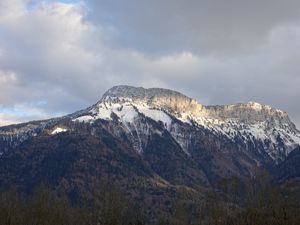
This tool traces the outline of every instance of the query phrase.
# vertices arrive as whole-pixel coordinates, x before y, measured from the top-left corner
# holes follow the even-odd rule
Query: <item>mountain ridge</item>
[[[122,123],[129,133],[135,132],[139,133],[144,133],[143,129],[138,132],[135,127],[135,119],[141,115],[145,116],[157,122],[162,122],[164,127],[169,131],[182,148],[185,153],[189,154],[189,142],[186,138],[179,134],[175,125],[174,119],[192,126],[200,127],[210,131],[218,135],[223,135],[231,141],[241,143],[242,148],[260,148],[260,152],[266,152],[272,160],[276,162],[282,160],[295,148],[300,144],[300,133],[289,118],[287,113],[269,106],[254,102],[242,103],[227,105],[206,106],[199,103],[193,99],[176,91],[160,88],[150,88],[136,87],[125,85],[115,86],[105,92],[99,102],[88,108],[62,117],[30,123],[25,123],[24,125],[6,126],[1,128],[0,132],[3,136],[2,140],[14,139],[17,135],[18,143],[36,135],[36,130],[40,131],[63,119],[70,119],[74,122],[92,123],[98,119],[105,120],[111,120],[116,119]],[[143,140],[138,135],[131,141],[137,143],[136,151],[142,152],[142,145]],[[18,126],[22,131],[25,135],[18,135]],[[67,129],[58,127],[60,130],[67,131]]]
[[[284,119],[288,123],[292,124],[286,112],[270,106],[252,101],[244,103],[240,103],[223,105],[204,105],[200,103],[196,100],[180,93],[169,89],[159,88],[150,88],[136,87],[125,85],[118,85],[120,86],[115,86],[105,92],[99,103],[110,100],[113,101],[117,99],[121,101],[128,101],[147,104],[153,107],[166,107],[170,109],[184,113],[188,111],[192,112],[197,111],[196,114],[200,113],[202,117],[208,117],[214,119],[238,118],[243,113],[232,113],[240,110],[252,110],[251,114],[252,113],[259,115],[264,114],[273,117],[280,117]],[[293,123],[294,128],[297,129]],[[260,118],[261,120],[265,118]]]

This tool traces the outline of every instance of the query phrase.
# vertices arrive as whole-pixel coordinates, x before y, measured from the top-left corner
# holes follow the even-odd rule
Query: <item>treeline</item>
[[[219,182],[214,190],[210,190],[203,194],[197,198],[190,199],[182,195],[174,200],[171,206],[171,212],[163,214],[150,218],[143,202],[136,200],[130,199],[118,188],[108,184],[100,186],[96,186],[90,190],[88,194],[76,202],[70,202],[69,198],[66,194],[55,191],[43,185],[36,189],[33,194],[24,196],[19,193],[16,188],[12,187],[0,193],[0,225],[142,225],[146,224],[165,225],[277,225],[299,225],[300,219],[300,214],[299,193],[296,191],[286,191],[294,189],[284,189],[274,186],[265,178],[260,177],[259,179],[251,179],[246,183],[241,181],[236,178],[224,179]]]
[[[101,225],[99,224],[112,225],[122,224],[135,225],[143,224],[146,220],[141,217],[143,213],[139,210],[142,208],[135,204],[128,204],[122,193],[118,188],[105,185],[93,188],[87,195],[73,203],[71,202],[69,197],[64,192],[62,193],[54,191],[45,185],[40,185],[31,195],[23,195],[19,193],[15,187],[11,187],[0,193],[0,225]]]
[[[300,225],[300,201],[299,184],[293,184],[288,188],[273,185],[267,174],[261,173],[259,177],[250,179],[246,181],[242,182],[237,178],[223,179],[218,184],[217,190],[211,191],[207,194],[205,199],[202,204],[200,203],[200,208],[198,216],[199,221],[193,224],[226,225]],[[192,224],[190,220],[184,224]]]

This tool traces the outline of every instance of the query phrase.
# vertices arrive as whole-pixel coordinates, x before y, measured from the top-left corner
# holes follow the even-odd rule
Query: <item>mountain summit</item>
[[[285,123],[290,125],[292,130],[296,130],[295,126],[291,123],[287,113],[269,106],[254,102],[243,103],[231,105],[217,106],[204,106],[195,100],[175,91],[167,89],[157,88],[151,88],[147,89],[140,87],[135,87],[122,85],[120,86],[116,86],[108,90],[102,97],[101,102],[113,101],[114,102],[123,102],[128,101],[137,104],[146,104],[151,107],[156,107],[179,113],[186,113],[198,117],[223,120],[234,118],[241,121],[254,122],[269,120],[273,120],[279,123]]]
[[[179,99],[181,98],[190,99],[190,98],[176,91],[160,88],[148,88],[148,89],[141,87],[136,87],[124,85],[118,85],[120,86],[115,86],[110,89],[104,93],[102,99],[109,98],[126,98],[134,100],[142,100],[147,101],[152,100],[155,98],[163,98],[161,97],[175,98]]]

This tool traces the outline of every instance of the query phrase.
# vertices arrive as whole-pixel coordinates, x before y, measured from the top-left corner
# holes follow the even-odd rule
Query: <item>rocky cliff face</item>
[[[125,103],[125,102],[137,105],[143,105],[148,107],[157,108],[168,112],[182,119],[191,119],[209,121],[209,120],[216,121],[216,123],[228,120],[235,120],[242,123],[252,124],[262,122],[267,122],[270,126],[279,127],[283,129],[288,129],[294,133],[299,133],[294,125],[290,120],[287,113],[269,106],[254,102],[242,103],[232,105],[216,106],[205,106],[190,98],[178,92],[165,89],[155,88],[145,89],[141,87],[137,88],[129,86],[116,86],[107,91],[103,96],[101,100],[98,104],[105,103]]]
[[[235,119],[241,122],[252,123],[269,121],[275,123],[272,125],[287,125],[296,132],[296,127],[290,120],[287,113],[269,106],[260,104],[255,102],[241,103],[232,105],[216,106],[203,106],[195,100],[175,91],[165,89],[155,88],[145,89],[141,87],[138,88],[129,86],[117,86],[108,90],[103,96],[100,103],[105,102],[128,102],[140,105],[146,105],[150,107],[154,107],[173,112],[173,113],[186,114],[198,118],[220,120]],[[282,127],[286,129],[286,126]]]

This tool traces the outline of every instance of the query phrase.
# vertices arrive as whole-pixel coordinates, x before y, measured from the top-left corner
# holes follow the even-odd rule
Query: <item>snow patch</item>
[[[67,130],[67,129],[59,127],[55,128],[51,133],[51,135],[54,135],[60,133],[68,131]]]
[[[117,115],[122,122],[131,123],[138,114],[134,108],[131,104],[110,103],[102,103],[97,106],[98,107],[91,109],[88,113],[91,115],[84,115],[74,119],[72,121],[87,122],[93,123],[92,122],[98,119],[108,120],[112,120],[111,116],[112,114],[113,113]]]
[[[159,122],[160,121],[169,129],[171,125],[172,121],[172,120],[169,115],[168,115],[164,112],[160,110],[155,109],[151,109],[146,107],[137,106],[138,111],[143,114],[147,117],[148,117],[154,120],[155,121]]]
[[[135,120],[133,119],[139,115],[132,105],[120,105],[116,104],[112,107],[112,111],[119,117],[122,122],[132,123]]]
[[[94,119],[95,118],[89,115],[84,115],[86,116],[81,116],[75,119],[73,119],[73,121],[82,122],[88,122]]]

